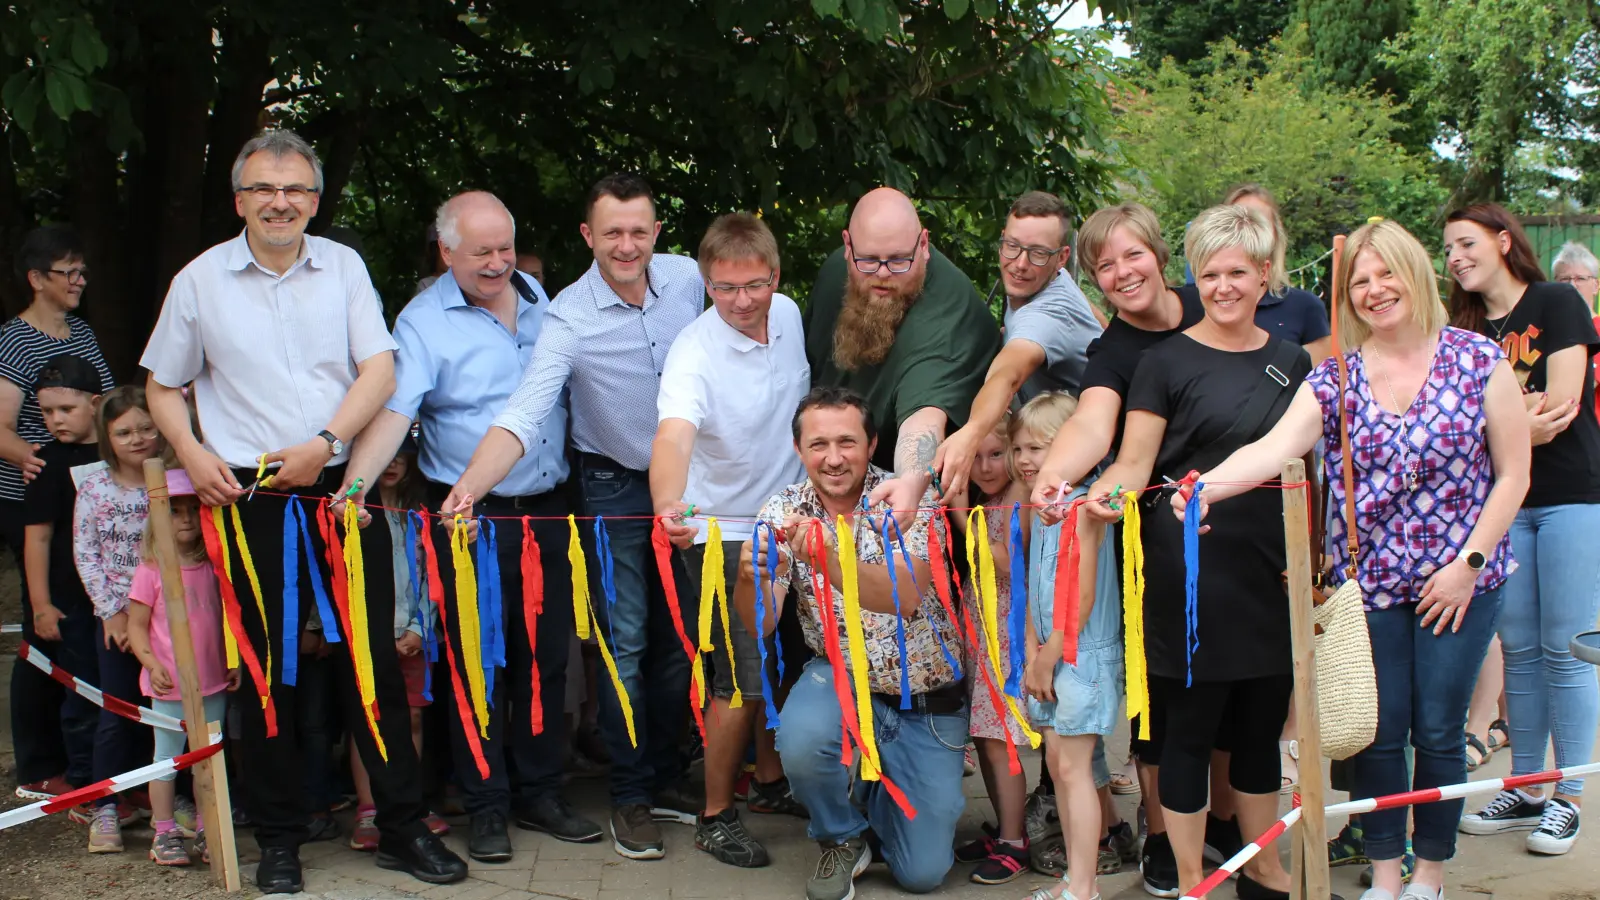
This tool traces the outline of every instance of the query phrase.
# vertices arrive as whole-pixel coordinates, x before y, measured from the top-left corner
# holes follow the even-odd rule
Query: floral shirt
[[[135,570],[140,562],[140,547],[148,515],[148,497],[144,487],[129,488],[119,485],[112,477],[110,469],[102,464],[80,480],[75,503],[73,538],[76,567],[98,617],[106,619],[123,610],[127,604]]]
[[[905,645],[910,667],[909,680],[913,695],[946,687],[959,678],[941,649],[940,641],[960,660],[961,648],[956,627],[949,620],[931,582],[920,586],[922,599],[916,612],[905,619]],[[896,615],[863,609],[861,613],[871,692],[898,696],[901,692],[901,662],[897,642]],[[811,567],[797,560],[792,568],[775,582],[780,597],[798,575],[799,617],[808,647],[821,657],[826,655],[820,605],[816,597]],[[836,527],[808,480],[786,488],[765,503],[759,519],[779,525],[790,515],[822,519],[830,534],[837,536]],[[860,565],[883,565],[886,556],[880,533],[862,526],[853,535]],[[928,561],[929,518],[920,516],[904,535],[906,550],[914,560]],[[837,630],[849,665],[849,648],[844,626],[842,595],[835,584],[833,594],[835,621],[828,626]],[[863,488],[864,496],[890,476],[884,470],[870,465]],[[920,503],[930,507],[938,501],[930,488]],[[918,589],[902,578],[900,588],[905,591]],[[943,539],[948,540],[941,525],[936,525]],[[891,542],[892,548],[898,555],[899,545]]]
[[[1349,416],[1359,553],[1357,575],[1368,611],[1416,602],[1428,577],[1461,553],[1495,482],[1487,440],[1483,399],[1491,373],[1504,354],[1491,340],[1477,334],[1447,326],[1442,330],[1427,381],[1404,417],[1390,412],[1375,399],[1362,352],[1348,351],[1349,385],[1343,401]],[[1334,358],[1321,363],[1306,380],[1322,405],[1324,425],[1324,474],[1331,486],[1327,530],[1336,584],[1344,580],[1349,561],[1344,514],[1344,491],[1337,405],[1338,375]],[[1499,586],[1515,568],[1507,536],[1493,550],[1477,584],[1479,591]]]

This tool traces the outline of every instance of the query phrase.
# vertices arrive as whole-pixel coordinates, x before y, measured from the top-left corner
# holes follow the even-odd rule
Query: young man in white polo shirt
[[[681,593],[687,622],[698,604],[707,540],[706,517],[721,517],[724,582],[730,599],[737,581],[741,545],[752,536],[752,520],[766,499],[803,476],[803,466],[794,451],[787,417],[811,386],[800,313],[794,301],[776,291],[781,269],[776,242],[769,228],[754,215],[735,213],[722,216],[710,226],[699,248],[698,263],[713,305],[680,332],[667,357],[658,397],[659,424],[652,448],[650,480],[653,503],[671,541],[682,549],[690,579]],[[751,868],[768,865],[768,852],[742,825],[733,806],[734,785],[754,726],[763,720],[761,648],[730,601],[730,634],[723,632],[720,614],[712,616],[714,652],[709,655],[711,710],[706,716],[706,806],[697,824],[696,845],[724,863]],[[769,741],[762,742],[767,751],[751,786],[752,811],[804,813],[787,788]],[[736,684],[744,699],[740,707],[729,706]],[[692,503],[697,518],[683,518]],[[728,665],[730,638],[735,664]]]

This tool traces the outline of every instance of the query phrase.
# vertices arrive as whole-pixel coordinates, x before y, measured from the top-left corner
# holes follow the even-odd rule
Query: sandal
[[[1476,752],[1479,756],[1475,761],[1469,752],[1466,761],[1466,769],[1469,773],[1475,771],[1489,760],[1493,752],[1474,734],[1467,732],[1465,736],[1465,745],[1467,750]]]
[[[1503,748],[1510,747],[1511,743],[1508,723],[1503,719],[1496,719],[1489,727],[1486,734],[1488,750],[1492,754]],[[1503,734],[1503,738],[1497,736],[1496,732]]]
[[[1292,793],[1298,784],[1298,770],[1299,748],[1297,740],[1280,740],[1280,794]]]
[[[1110,783],[1111,792],[1115,795],[1129,795],[1139,793],[1140,789],[1137,768],[1131,758],[1124,768],[1111,776]]]

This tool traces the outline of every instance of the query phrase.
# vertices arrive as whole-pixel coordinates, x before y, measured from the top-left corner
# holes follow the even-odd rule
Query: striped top
[[[0,375],[21,388],[22,401],[15,426],[17,435],[29,443],[44,444],[53,440],[45,425],[34,388],[38,372],[49,359],[62,354],[76,355],[93,364],[100,375],[103,391],[109,391],[115,384],[92,329],[79,317],[70,314],[66,316],[69,327],[69,338],[61,341],[38,330],[20,317],[13,317],[0,326]],[[0,500],[23,501],[24,484],[20,470],[9,462],[0,460]]]

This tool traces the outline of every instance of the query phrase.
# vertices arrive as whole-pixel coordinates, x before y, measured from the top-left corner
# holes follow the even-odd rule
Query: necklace
[[[1412,493],[1418,489],[1421,479],[1420,466],[1412,460],[1413,448],[1408,437],[1409,428],[1408,423],[1410,407],[1401,407],[1393,388],[1386,364],[1375,347],[1363,346],[1363,353],[1370,352],[1376,362],[1382,364],[1382,377],[1384,385],[1393,405],[1401,419],[1401,423],[1396,433],[1395,442],[1401,453],[1401,468],[1407,491]],[[1418,395],[1419,399],[1426,386],[1426,380]]]

